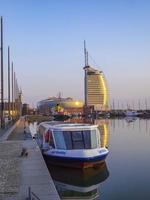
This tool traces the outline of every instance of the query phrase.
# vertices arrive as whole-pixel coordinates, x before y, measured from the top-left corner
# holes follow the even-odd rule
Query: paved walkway
[[[0,143],[0,200],[26,200],[28,193],[28,188],[31,187],[31,190],[38,196],[40,200],[58,200],[60,199],[48,170],[45,163],[40,150],[35,141],[31,139],[31,136],[29,137],[30,134],[24,133],[24,129],[25,125],[24,119],[21,119],[17,126],[10,136],[7,137],[10,140],[4,141],[4,136]],[[29,156],[21,156],[22,148],[26,148]]]
[[[19,193],[19,199],[23,199],[25,198],[27,194],[28,188],[30,186],[32,191],[42,200],[58,200],[60,199],[58,194],[56,190],[52,179],[49,173],[41,153],[40,150],[35,141],[29,140],[31,141],[24,141],[23,146],[27,148],[28,150],[28,156],[23,158],[22,165],[21,170],[22,168],[22,178],[21,185]]]
[[[15,195],[18,194],[21,181],[21,164],[22,158],[20,158],[20,153],[22,146],[22,142],[10,141],[0,142],[0,200],[2,200],[9,199],[14,200]]]

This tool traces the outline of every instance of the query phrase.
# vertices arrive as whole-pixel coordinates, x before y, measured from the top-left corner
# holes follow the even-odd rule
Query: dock
[[[50,174],[48,170],[40,150],[35,140],[34,141],[29,133],[24,133],[24,126],[25,122],[23,118],[15,124],[13,128],[12,127],[4,133],[0,139],[0,200],[30,200],[32,194],[35,200],[35,196],[41,200],[61,200],[58,194]],[[25,153],[24,151],[25,148]]]

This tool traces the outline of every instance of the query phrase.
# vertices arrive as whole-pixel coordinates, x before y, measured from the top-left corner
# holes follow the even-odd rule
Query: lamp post
[[[3,73],[3,19],[1,16],[1,128],[4,128],[4,88]]]
[[[10,49],[8,45],[8,114],[10,119],[10,109],[11,111],[10,106]]]
[[[14,111],[14,78],[13,65],[13,61],[12,64],[12,80],[11,78],[12,84],[12,120],[14,117],[13,118]]]

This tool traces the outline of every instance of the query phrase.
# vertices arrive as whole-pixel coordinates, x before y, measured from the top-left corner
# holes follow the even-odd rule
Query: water
[[[141,200],[141,199],[148,200],[150,199],[150,192],[149,188],[150,182],[150,175],[149,171],[150,167],[150,156],[149,158],[150,150],[150,121],[136,119],[138,120],[129,123],[124,120],[117,121],[119,120],[110,121],[110,130],[109,147],[110,153],[107,159],[107,164],[110,174],[110,175],[106,182],[103,183],[100,189],[101,193],[100,199],[107,200],[105,199],[117,200],[121,199],[123,200],[128,199],[128,200],[132,199]]]
[[[150,200],[150,155],[150,120],[142,120],[138,119],[132,120],[128,119],[128,120],[123,119],[121,120],[96,120],[95,123],[100,125],[100,129],[102,133],[102,144],[107,145],[110,152],[107,158],[105,163],[99,168],[92,169],[88,169],[83,172],[80,170],[61,168],[63,167],[49,167],[49,169],[61,199],[69,198],[67,199],[81,199],[112,200]]]

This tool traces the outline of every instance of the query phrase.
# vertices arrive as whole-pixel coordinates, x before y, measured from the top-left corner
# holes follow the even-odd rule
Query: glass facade
[[[85,66],[87,67],[84,67],[85,73],[85,105],[88,106],[94,106],[94,109],[97,110],[107,110],[108,108],[108,90],[106,82],[106,80],[102,71],[99,71],[94,69],[89,66]]]

